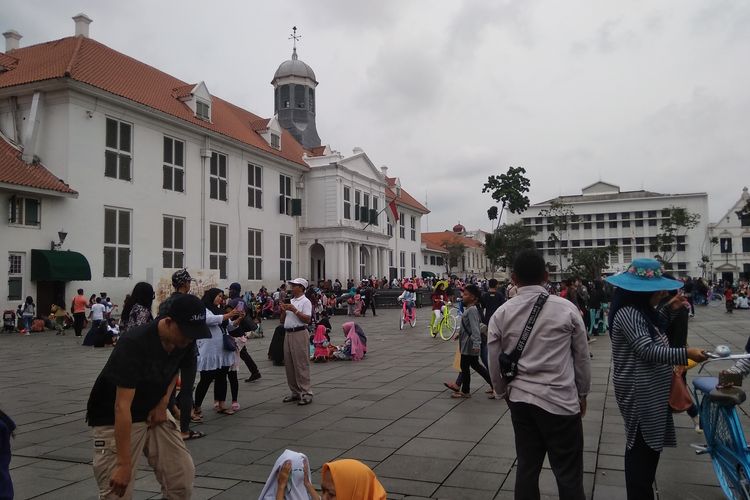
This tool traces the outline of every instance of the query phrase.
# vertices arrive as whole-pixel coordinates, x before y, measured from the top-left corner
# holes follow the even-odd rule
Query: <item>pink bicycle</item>
[[[409,301],[402,299],[402,314],[400,318],[400,330],[404,329],[405,324],[409,323],[411,327],[414,328],[416,324],[416,305],[412,304],[411,311],[407,305]]]

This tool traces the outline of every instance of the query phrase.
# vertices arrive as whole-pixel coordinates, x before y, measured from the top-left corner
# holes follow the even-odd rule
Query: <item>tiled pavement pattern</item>
[[[208,437],[188,443],[197,467],[195,498],[252,499],[258,495],[274,461],[286,447],[308,454],[316,485],[323,462],[339,457],[358,458],[372,466],[392,498],[511,499],[515,477],[513,433],[505,402],[486,400],[484,384],[474,383],[472,400],[452,400],[440,382],[455,377],[451,367],[455,344],[431,339],[426,332],[427,309],[420,309],[417,328],[399,332],[396,327],[399,311],[389,310],[359,320],[369,337],[369,354],[363,362],[334,362],[313,365],[314,404],[304,407],[280,403],[287,392],[282,367],[272,367],[265,357],[270,337],[249,342],[264,377],[254,384],[240,383],[241,411],[232,416],[215,415],[207,406],[205,423],[197,427]],[[18,422],[11,468],[18,498],[75,499],[97,498],[90,465],[91,447],[88,428],[84,422],[84,408],[92,383],[111,350],[81,347],[73,336],[58,337],[49,332],[28,337],[0,334],[0,406]],[[610,382],[610,354],[608,338],[602,337],[592,345],[594,383],[584,424],[585,440],[585,482],[588,498],[612,500],[624,498],[623,453],[625,436]],[[663,452],[658,475],[660,499],[722,499],[708,458],[695,456],[688,443],[701,441],[686,415],[676,415],[680,446]],[[750,331],[750,311],[726,315],[721,306],[699,307],[690,332],[693,345],[704,346],[726,343],[737,349],[743,347]],[[136,498],[159,498],[159,486],[144,460],[137,477]],[[552,473],[545,467],[540,483],[545,498],[555,498],[556,489]],[[340,342],[342,317],[334,317],[334,340]],[[265,330],[270,333],[276,323],[266,322]]]

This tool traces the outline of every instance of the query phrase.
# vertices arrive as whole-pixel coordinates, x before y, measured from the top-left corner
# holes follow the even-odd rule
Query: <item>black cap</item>
[[[206,322],[206,308],[202,301],[195,296],[188,294],[178,294],[170,300],[167,311],[164,315],[173,319],[178,325],[182,334],[186,337],[196,340],[201,339],[210,338],[211,334]]]
[[[189,283],[193,280],[187,269],[183,268],[173,273],[172,277],[172,281],[173,287],[177,288],[178,287]]]

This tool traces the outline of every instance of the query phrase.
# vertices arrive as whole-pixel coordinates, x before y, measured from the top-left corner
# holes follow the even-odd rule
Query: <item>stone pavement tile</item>
[[[377,447],[392,448],[394,449],[402,446],[413,437],[409,435],[400,435],[384,434],[381,430],[381,432],[373,435],[365,440],[361,443],[363,445]]]
[[[625,485],[625,476],[624,471],[612,470],[606,470],[598,469],[596,473],[596,484],[599,485],[621,486]]]
[[[624,471],[624,460],[623,456],[615,456],[609,455],[599,454],[597,460],[597,469],[604,469],[613,470]]]
[[[433,482],[442,483],[445,479],[460,462],[457,460],[453,460],[430,457],[418,457],[403,455],[392,455],[375,468],[375,472],[378,477],[389,477],[409,480],[415,478],[429,482]]]
[[[222,441],[214,439],[210,435],[203,438],[191,440],[186,443],[195,463],[200,463],[209,460],[221,457],[223,454],[235,449],[242,442],[232,441]]]
[[[498,458],[474,456],[468,455],[470,456],[465,457],[460,464],[459,468],[467,470],[506,475],[511,469],[515,461],[515,458]]]
[[[616,486],[601,484],[597,482],[594,487],[594,490],[592,500],[627,500],[627,493],[624,484],[620,486]]]
[[[389,477],[384,477],[378,476],[379,480],[389,495],[392,494],[400,494],[410,496],[430,497],[437,489],[441,485],[438,483],[433,483],[408,479],[409,480]]]
[[[31,498],[70,485],[72,481],[42,477],[39,472],[45,471],[49,472],[49,469],[41,469],[33,465],[30,465],[11,470],[10,472],[12,482],[13,482],[17,500]]]
[[[277,438],[261,437],[243,445],[242,446],[243,448],[256,450],[267,451],[278,450],[276,449],[282,448],[290,442],[288,440]]]
[[[51,470],[44,472],[40,472],[40,476],[54,479],[58,479],[73,482],[82,481],[91,477],[93,473],[92,465],[87,464],[70,464],[70,466],[59,470]]]
[[[12,470],[16,468],[21,467],[28,465],[33,464],[39,461],[37,458],[17,456],[12,456],[9,468]]]
[[[378,434],[382,434],[398,436],[414,436],[418,434],[423,430],[434,423],[434,420],[418,418],[405,417],[398,420],[381,430]]]
[[[459,487],[442,486],[433,494],[433,498],[452,500],[492,500],[496,492],[494,491],[470,489]]]
[[[397,450],[394,454],[401,455],[409,455],[419,457],[431,457],[458,460],[463,459],[469,452],[473,448],[473,444],[461,441],[451,441],[443,439],[431,439],[418,437],[413,439]]]
[[[657,488],[659,500],[723,500],[726,498],[719,486],[686,485],[680,481],[661,481],[657,479]],[[675,479],[683,479],[681,478],[672,478]]]
[[[539,479],[539,488],[540,494],[554,496],[558,494],[557,484],[554,475],[550,469],[542,469]],[[590,498],[594,487],[595,478],[594,474],[584,473],[583,477],[584,491],[587,498]],[[515,486],[516,472],[515,467],[508,476],[508,480],[503,483],[501,490],[513,491]],[[597,476],[595,484],[599,485],[599,479]]]
[[[239,483],[237,480],[226,479],[216,478],[201,476],[196,476],[194,482],[194,486],[209,489],[226,490]]]
[[[325,446],[334,444],[345,449],[350,449],[371,436],[371,433],[351,432],[341,433],[336,431],[328,430],[321,430],[313,433],[304,438],[297,441],[300,445],[317,446]]]
[[[699,485],[718,486],[718,482],[711,464],[707,461],[704,466],[698,465],[690,468],[690,473],[685,475],[685,462],[671,459],[664,457],[659,461],[657,472],[657,482],[661,480],[668,482],[676,482],[677,477],[684,485]]]
[[[506,478],[505,474],[482,472],[465,469],[459,466],[443,483],[444,486],[448,486],[461,488],[487,490],[493,494],[500,489]]]
[[[384,460],[395,452],[397,448],[389,448],[370,446],[360,444],[342,454],[342,458],[353,458],[359,460],[366,460],[380,462]]]
[[[259,450],[251,450],[239,448],[234,448],[215,456],[211,461],[218,463],[245,465],[253,463],[257,460],[269,454],[265,451]]]
[[[471,456],[492,457],[509,458],[516,458],[515,446],[514,442],[503,445],[496,445],[478,444],[473,448],[469,454]]]
[[[212,498],[215,500],[245,500],[254,499],[259,497],[265,483],[265,479],[263,482],[241,482]]]
[[[62,499],[79,500],[98,500],[98,487],[93,477],[86,479],[86,480],[77,482],[35,497],[35,499],[42,500],[58,500]]]
[[[89,442],[86,447],[77,447],[73,446],[61,448],[55,450],[44,454],[42,457],[46,459],[62,460],[85,463],[92,461],[92,448]]]

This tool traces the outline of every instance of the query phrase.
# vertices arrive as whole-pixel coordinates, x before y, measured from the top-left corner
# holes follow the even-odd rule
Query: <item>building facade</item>
[[[738,216],[738,212],[745,208],[750,200],[750,194],[745,186],[738,201],[715,223],[709,225],[710,251],[705,254],[710,256],[710,260],[706,262],[709,273],[708,278],[734,283],[741,279],[746,281],[750,279],[750,216]]]
[[[388,235],[384,208],[393,200],[387,178],[360,149],[347,158],[320,145],[315,126],[315,74],[295,55],[280,66],[272,80],[277,117],[263,118],[212,95],[205,82],[187,83],[120,53],[88,37],[89,17],[75,16],[75,36],[21,48],[17,31],[5,32],[6,50],[0,56],[0,198],[8,210],[0,251],[8,261],[8,281],[0,283],[0,308],[13,309],[29,294],[37,300],[41,314],[53,303],[68,303],[79,286],[88,294],[105,292],[120,302],[139,280],[161,286],[175,268],[185,267],[205,277],[206,282],[223,287],[234,280],[253,290],[302,275],[315,280],[387,274],[394,241]]]
[[[440,260],[438,253],[434,255],[436,263],[441,260],[443,264],[442,272],[438,273],[430,260],[430,271],[434,272],[440,277],[448,275],[456,275],[462,278],[476,277],[483,278],[494,277],[490,263],[486,257],[483,242],[476,238],[483,235],[482,231],[467,232],[463,225],[457,224],[450,231],[446,230],[441,232],[426,232],[422,234],[422,242],[425,249],[434,253],[436,249],[441,249],[445,252]],[[461,249],[460,254],[451,255],[450,248]]]
[[[681,207],[701,216],[698,225],[683,235],[678,236],[673,258],[666,267],[676,276],[696,276],[701,274],[702,257],[707,243],[708,209],[706,193],[675,194],[664,194],[641,190],[637,191],[621,191],[618,186],[604,182],[597,182],[583,188],[580,195],[568,195],[532,205],[521,215],[509,214],[509,223],[520,221],[537,232],[534,238],[535,246],[546,258],[552,280],[559,280],[569,265],[572,254],[581,249],[603,248],[611,246],[617,249],[615,254],[611,256],[609,266],[604,272],[609,274],[623,271],[633,259],[641,257],[653,257],[660,253],[651,247],[660,231],[661,221],[668,216],[670,207]],[[572,210],[575,216],[560,237],[559,246],[549,239],[555,231],[550,219],[540,214],[556,201],[561,202]],[[560,267],[559,248],[563,250],[562,263]]]

